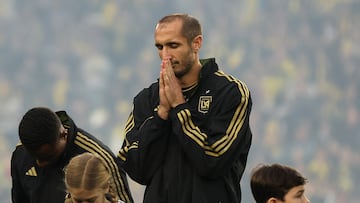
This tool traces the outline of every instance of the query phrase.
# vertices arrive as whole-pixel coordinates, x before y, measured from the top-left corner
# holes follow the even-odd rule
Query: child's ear
[[[272,197],[268,199],[266,203],[276,203],[277,201],[277,199],[273,197]]]

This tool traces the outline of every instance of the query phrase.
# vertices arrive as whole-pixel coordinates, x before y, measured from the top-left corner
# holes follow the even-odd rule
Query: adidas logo
[[[37,173],[34,166],[30,168],[25,174],[25,175],[30,176],[37,176]]]

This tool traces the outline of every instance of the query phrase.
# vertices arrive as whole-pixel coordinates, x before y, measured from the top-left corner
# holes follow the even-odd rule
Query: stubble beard
[[[174,72],[175,76],[179,79],[183,77],[188,74],[191,70],[194,63],[194,60],[192,56],[192,52],[189,52],[188,54],[182,62],[176,61],[174,64],[182,66],[182,69],[179,70]]]

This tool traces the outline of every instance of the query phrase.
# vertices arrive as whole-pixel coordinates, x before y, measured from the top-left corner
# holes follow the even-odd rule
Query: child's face
[[[280,202],[287,203],[308,203],[310,202],[308,198],[305,196],[304,191],[305,193],[305,189],[304,185],[302,185],[300,186],[293,187],[291,190],[290,188],[289,192],[285,195],[284,199],[285,200]]]

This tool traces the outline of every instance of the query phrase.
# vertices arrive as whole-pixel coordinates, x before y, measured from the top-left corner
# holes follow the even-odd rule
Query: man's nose
[[[171,57],[169,51],[170,50],[166,47],[163,47],[162,51],[161,52],[161,58],[163,59],[170,58]]]

